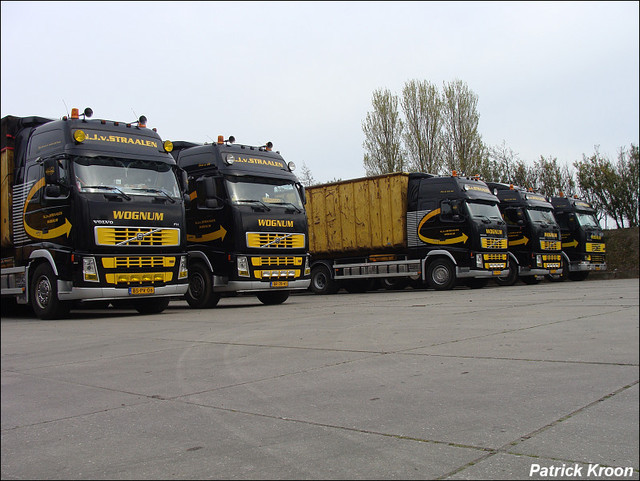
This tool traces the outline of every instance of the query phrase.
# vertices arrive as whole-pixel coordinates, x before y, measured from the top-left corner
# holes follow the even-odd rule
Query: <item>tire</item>
[[[515,261],[511,258],[509,258],[508,268],[509,270],[508,274],[495,278],[495,282],[500,286],[510,286],[515,284],[518,278],[518,267]]]
[[[523,276],[519,278],[526,284],[529,285],[534,285],[539,284],[540,280],[537,276],[533,275],[529,276]]]
[[[448,258],[437,258],[430,262],[426,272],[428,285],[436,290],[449,290],[453,288],[456,282],[455,267],[453,263]]]
[[[257,297],[263,304],[268,305],[276,305],[284,303],[288,298],[291,292],[287,291],[271,291],[269,292],[263,292],[257,293]]]
[[[195,263],[189,267],[189,286],[185,298],[190,307],[195,308],[211,308],[215,307],[220,299],[220,295],[213,292],[213,281],[211,272],[201,263]]]
[[[575,281],[583,281],[587,279],[589,272],[587,271],[578,271],[576,272],[569,272],[568,276],[570,280]]]
[[[153,314],[158,314],[164,311],[168,307],[170,300],[167,296],[163,298],[151,298],[134,300],[133,306],[139,313],[144,315]]]
[[[30,302],[32,309],[37,317],[44,320],[58,319],[68,316],[72,304],[68,301],[60,301],[58,298],[57,283],[57,279],[51,267],[48,263],[42,263],[36,267],[32,279],[30,289]]]
[[[404,290],[410,283],[410,279],[406,278],[398,277],[392,277],[390,278],[385,278],[381,279],[381,284],[384,289],[389,290]]]
[[[310,288],[313,293],[318,294],[335,294],[339,289],[339,285],[331,276],[329,269],[326,265],[322,264],[312,268]]]

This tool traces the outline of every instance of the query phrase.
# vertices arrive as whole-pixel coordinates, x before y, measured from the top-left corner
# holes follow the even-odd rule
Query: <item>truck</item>
[[[260,147],[236,143],[234,136],[218,136],[217,142],[199,144],[187,141],[174,142],[173,157],[188,176],[188,191],[191,202],[186,211],[189,286],[185,299],[192,308],[210,308],[216,306],[220,298],[241,295],[255,295],[263,304],[272,305],[284,303],[292,291],[304,291],[308,289],[310,278],[305,190],[294,174],[295,163],[285,161],[270,141]]]
[[[508,274],[496,278],[495,282],[502,286],[514,285],[519,278],[526,284],[536,284],[547,275],[561,275],[561,240],[560,229],[554,217],[552,204],[540,193],[511,184],[492,182],[487,182],[488,186],[500,200],[499,208],[506,223],[508,234],[509,265]]]
[[[144,115],[130,123],[91,118],[93,112],[89,107],[82,113],[75,107],[70,114],[56,120],[37,116],[4,116],[1,121],[1,246],[0,291],[3,303],[28,305],[39,319],[65,318],[73,308],[91,303],[105,306],[119,302],[146,314],[163,312],[172,298],[181,298],[188,288],[186,241],[183,230],[185,211],[181,182],[185,181],[170,153],[171,142],[162,140],[155,129],[147,129]]]
[[[459,283],[475,288],[485,286],[490,279],[505,275],[507,271],[507,228],[498,208],[498,199],[480,178],[459,176],[454,172],[449,177],[423,173],[396,173],[387,174],[307,187],[311,265],[311,291],[317,294],[331,294],[343,287],[349,292],[359,292],[377,288],[398,289],[411,285],[415,287],[430,287],[436,290],[449,290]]]
[[[554,209],[554,216],[561,230],[562,252],[562,273],[549,275],[548,279],[554,281],[569,279],[576,281],[586,280],[590,272],[607,270],[606,257],[606,246],[603,231],[597,219],[597,212],[590,203],[577,197],[567,197],[560,195],[550,199]]]

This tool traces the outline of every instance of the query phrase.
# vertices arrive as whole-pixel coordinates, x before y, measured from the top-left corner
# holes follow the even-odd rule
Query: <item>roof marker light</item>
[[[223,144],[224,142],[224,136],[220,135],[219,134],[217,143],[219,144]]]
[[[79,109],[77,108],[72,108],[71,114],[71,118],[74,119],[79,119]]]

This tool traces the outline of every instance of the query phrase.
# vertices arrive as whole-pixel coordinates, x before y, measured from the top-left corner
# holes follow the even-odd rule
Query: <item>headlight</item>
[[[91,282],[99,282],[99,278],[98,273],[96,262],[94,257],[83,257],[83,280]]]
[[[249,276],[249,272],[248,261],[246,256],[239,256],[237,259],[237,265],[238,275],[240,276],[247,277]]]
[[[482,268],[484,267],[483,260],[483,255],[481,254],[476,254],[476,265],[478,268]]]
[[[187,260],[187,256],[181,256],[180,260],[178,276],[179,279],[183,279],[188,277]]]

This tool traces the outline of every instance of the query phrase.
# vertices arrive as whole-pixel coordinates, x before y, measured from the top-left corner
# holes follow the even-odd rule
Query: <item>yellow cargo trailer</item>
[[[306,188],[308,203],[307,209],[310,234],[310,251],[319,254],[339,253],[344,254],[375,250],[402,248],[406,247],[406,206],[408,179],[408,173],[395,173],[374,177],[358,179]]]

